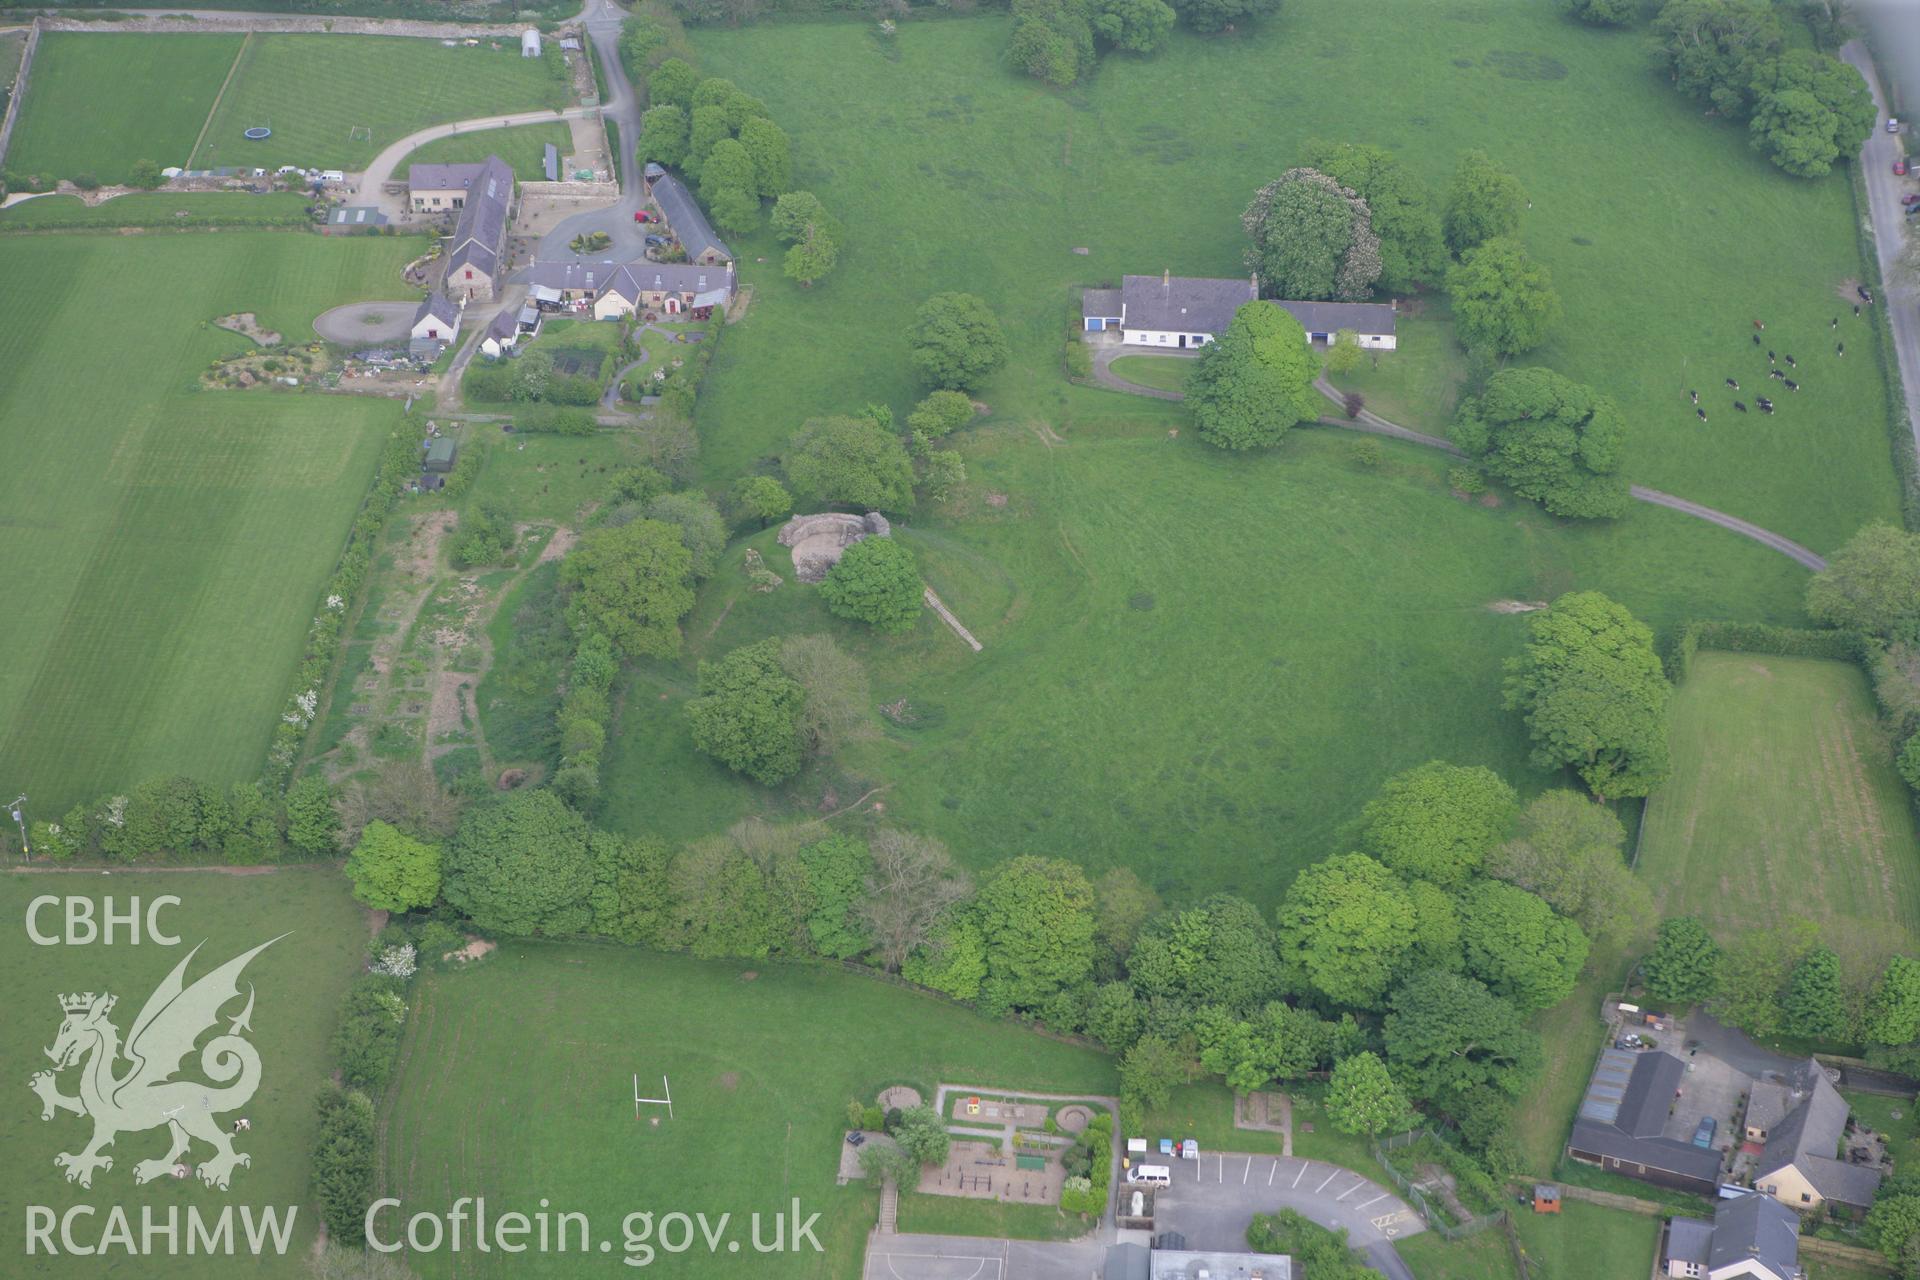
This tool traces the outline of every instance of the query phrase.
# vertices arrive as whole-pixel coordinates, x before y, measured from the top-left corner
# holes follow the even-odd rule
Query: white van
[[[1127,1182],[1131,1184],[1164,1187],[1171,1186],[1170,1170],[1167,1166],[1143,1165],[1127,1170]]]
[[[338,170],[326,170],[321,172],[320,176],[323,181],[332,184],[341,184],[345,182],[345,173]]]

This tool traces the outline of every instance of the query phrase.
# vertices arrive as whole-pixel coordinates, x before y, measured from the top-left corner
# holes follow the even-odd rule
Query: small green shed
[[[453,470],[457,454],[457,446],[453,440],[444,436],[435,438],[428,447],[424,461],[424,469],[429,472],[449,472]]]

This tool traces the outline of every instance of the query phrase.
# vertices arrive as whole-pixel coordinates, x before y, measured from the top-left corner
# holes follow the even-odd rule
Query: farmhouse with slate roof
[[[1799,1221],[1796,1215],[1765,1195],[1750,1194],[1719,1203],[1712,1222],[1679,1216],[1669,1220],[1662,1265],[1666,1275],[1677,1280],[1805,1280],[1806,1273],[1797,1262]]]
[[[1091,332],[1120,331],[1122,344],[1179,349],[1203,347],[1226,330],[1238,308],[1258,298],[1257,279],[1172,277],[1168,271],[1160,277],[1125,275],[1121,289],[1090,289],[1083,291],[1083,331]],[[1301,322],[1311,341],[1332,343],[1341,329],[1353,330],[1361,347],[1392,351],[1397,345],[1395,309],[1389,304],[1273,301]]]
[[[597,319],[610,319],[636,313],[691,320],[705,320],[717,309],[724,313],[734,296],[735,278],[731,263],[716,268],[694,264],[666,264],[640,260],[624,263],[567,260],[535,262],[530,274],[533,298],[548,304],[588,301]]]
[[[424,298],[416,312],[410,332],[410,354],[434,359],[457,336],[463,309],[437,291]]]
[[[1651,1183],[1709,1196],[1716,1194],[1722,1159],[1720,1151],[1663,1135],[1685,1072],[1685,1064],[1672,1054],[1658,1051],[1644,1052],[1610,1048],[1602,1052],[1576,1117],[1567,1151],[1572,1158]]]
[[[1753,1185],[1787,1206],[1805,1212],[1828,1204],[1861,1213],[1871,1205],[1882,1177],[1878,1168],[1845,1160],[1842,1148],[1850,1110],[1817,1060],[1810,1058],[1783,1085],[1756,1083],[1750,1097],[1746,1125],[1750,1139],[1757,1132],[1763,1135],[1764,1147],[1754,1167]]]
[[[435,213],[458,211],[464,206],[469,188],[485,167],[481,163],[435,164],[410,164],[407,181],[411,208],[414,212]]]
[[[489,156],[468,188],[449,246],[442,288],[452,299],[469,300],[491,300],[506,270],[506,239],[514,188],[514,174],[498,156]]]
[[[647,190],[664,219],[685,251],[690,263],[707,266],[725,265],[733,260],[733,252],[716,234],[699,204],[678,177],[656,164],[649,164],[645,171]]]

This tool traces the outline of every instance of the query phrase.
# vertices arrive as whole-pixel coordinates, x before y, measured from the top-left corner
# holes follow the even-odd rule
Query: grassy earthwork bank
[[[589,1213],[595,1240],[611,1239],[616,1258],[624,1250],[619,1221],[631,1211],[732,1213],[733,1231],[745,1241],[750,1213],[784,1212],[796,1196],[826,1251],[753,1256],[756,1276],[843,1277],[854,1273],[875,1210],[873,1193],[861,1184],[835,1186],[847,1097],[867,1097],[903,1073],[925,1082],[965,1080],[1052,1091],[1110,1093],[1116,1085],[1112,1060],[887,984],[850,979],[836,972],[778,965],[759,970],[613,948],[508,943],[471,970],[423,976],[386,1115],[385,1193],[403,1198],[408,1211],[443,1210],[457,1196],[486,1194],[490,1208],[534,1210],[544,1196],[555,1208]],[[502,1259],[470,1253],[411,1257],[422,1276],[577,1275],[582,1263],[567,1254]],[[698,1252],[663,1260],[677,1276],[738,1275],[741,1264],[723,1249],[717,1258]],[[634,1120],[633,1075],[649,1097],[669,1077],[675,1118]]]
[[[572,131],[565,121],[482,131],[433,140],[421,146],[407,157],[407,164],[443,163],[480,163],[490,155],[498,155],[510,166],[521,181],[540,180],[543,176],[544,146],[555,145],[563,159],[572,149]]]
[[[16,992],[0,1066],[18,1094],[0,1116],[0,1147],[9,1153],[9,1175],[0,1184],[0,1210],[9,1226],[7,1275],[33,1278],[127,1273],[164,1280],[212,1275],[206,1257],[184,1255],[185,1214],[190,1206],[210,1216],[229,1205],[240,1210],[298,1210],[286,1254],[247,1260],[249,1274],[298,1278],[318,1220],[307,1196],[315,1093],[325,1082],[340,998],[359,967],[367,925],[336,868],[296,866],[260,875],[184,872],[115,876],[15,873],[0,876],[0,912],[10,921],[3,954]],[[39,1103],[24,1087],[30,1075],[49,1066],[42,1049],[53,1044],[63,1015],[57,998],[68,992],[108,991],[119,1000],[110,1018],[125,1038],[150,995],[195,946],[201,948],[183,976],[186,984],[281,933],[285,935],[250,962],[241,977],[240,996],[221,1008],[220,1029],[240,1012],[250,986],[256,997],[248,1038],[262,1060],[258,1090],[239,1112],[252,1126],[234,1142],[253,1162],[234,1171],[228,1193],[168,1177],[136,1187],[134,1165],[167,1153],[167,1131],[157,1127],[122,1132],[109,1150],[114,1166],[96,1173],[90,1190],[66,1182],[52,1157],[82,1149],[92,1129],[88,1121],[64,1112],[43,1123]],[[132,1259],[118,1251],[106,1258],[25,1256],[26,1205],[44,1205],[58,1214],[79,1203],[99,1206],[95,1216],[75,1219],[80,1242],[97,1243],[108,1206],[122,1206],[139,1232],[140,1210],[149,1206],[162,1222],[170,1210],[182,1215],[182,1256],[157,1253]],[[143,931],[139,945],[127,945],[123,925],[112,944],[33,945],[24,927],[30,900],[41,895],[90,898],[98,921],[110,896],[117,913],[171,894],[181,901],[156,917],[178,945],[155,944]],[[61,935],[63,906],[39,913],[41,932]],[[78,1073],[70,1069],[58,1078],[61,1093],[75,1093]],[[212,1156],[212,1148],[196,1143],[189,1163]],[[194,1079],[200,1068],[195,1054],[181,1074]]]
[[[1819,925],[1824,942],[1859,960],[1913,947],[1920,902],[1920,857],[1911,806],[1893,766],[1864,676],[1853,663],[1757,654],[1701,653],[1675,697],[1672,721],[1673,778],[1650,800],[1638,866],[1667,914],[1696,913],[1727,934],[1751,922],[1747,904],[1764,900],[1782,903]]]
[[[125,194],[96,205],[88,205],[74,196],[49,195],[18,203],[0,211],[0,231],[71,230],[134,227],[157,229],[228,227],[307,227],[312,223],[306,211],[310,199],[298,193],[191,193],[154,192]]]
[[[416,38],[282,34],[253,37],[194,157],[194,167],[299,165],[314,168],[361,169],[389,143],[427,126],[482,116],[565,106],[567,84],[551,73],[547,59],[522,59],[516,40],[492,40],[472,48]],[[242,132],[253,126],[272,127],[273,135],[263,142],[247,141]]]
[[[200,392],[194,379],[211,360],[247,349],[249,340],[210,322],[249,309],[267,326],[298,339],[323,309],[358,298],[391,297],[410,244],[233,231],[212,236],[9,238],[0,242],[0,273],[14,302],[0,317],[0,436],[12,461],[0,478],[0,555],[10,567],[9,606],[0,625],[0,772],[32,799],[35,816],[57,817],[69,805],[164,774],[185,773],[218,785],[257,774],[314,610],[387,435],[399,422],[398,402],[286,392]]]
[[[238,35],[160,35],[51,32],[42,35],[5,167],[18,174],[44,173],[63,178],[89,174],[107,184],[126,181],[134,163],[144,158],[162,166],[185,166],[245,37]]]

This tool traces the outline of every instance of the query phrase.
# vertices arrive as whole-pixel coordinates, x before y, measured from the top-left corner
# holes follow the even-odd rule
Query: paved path
[[[1805,1057],[1797,1058],[1761,1047],[1740,1030],[1722,1024],[1703,1010],[1697,1009],[1686,1018],[1686,1033],[1688,1042],[1696,1042],[1701,1050],[1740,1071],[1757,1078],[1786,1075],[1805,1063]]]
[[[1920,316],[1916,316],[1915,305],[1920,289],[1902,277],[1896,263],[1905,242],[1908,222],[1899,200],[1910,184],[1891,172],[1893,161],[1905,151],[1904,137],[1885,132],[1886,98],[1866,50],[1857,39],[1842,46],[1841,56],[1860,71],[1873,93],[1879,117],[1861,152],[1860,160],[1869,200],[1869,214],[1885,296],[1878,300],[1890,308],[1890,321],[1900,377],[1904,388],[1910,428],[1916,449],[1920,451]]]
[[[409,336],[413,317],[420,305],[418,300],[401,302],[361,302],[332,308],[315,319],[312,325],[320,337],[328,341],[353,346],[363,346],[404,339]],[[367,323],[368,316],[378,317],[378,323]]]
[[[1198,353],[1184,350],[1129,350],[1117,344],[1108,343],[1095,346],[1092,359],[1092,376],[1096,382],[1109,388],[1152,398],[1174,401],[1185,399],[1182,392],[1149,387],[1131,382],[1112,373],[1109,367],[1113,360],[1124,355],[1161,355],[1192,359]]]
[[[387,195],[384,186],[392,181],[402,162],[420,147],[431,141],[474,132],[525,125],[591,118],[599,112],[599,107],[574,107],[561,111],[539,110],[484,117],[432,126],[413,133],[383,148],[361,175],[355,189],[354,203],[376,205],[397,223],[411,222],[411,211],[404,195]],[[426,214],[424,218],[437,219],[440,214]]]
[[[1680,512],[1744,536],[1788,557],[1816,572],[1825,569],[1828,561],[1805,546],[1746,520],[1695,502],[1640,485],[1632,485],[1628,491],[1634,500]],[[1344,416],[1319,418],[1318,424],[1397,438],[1464,458],[1463,452],[1446,439],[1399,425],[1363,408],[1354,420]],[[1119,354],[1131,354],[1116,346],[1104,345],[1095,348],[1093,359],[1094,380],[1113,389],[1165,400],[1182,400],[1183,394],[1139,386],[1112,374],[1107,366]],[[1313,385],[1323,396],[1344,408],[1344,394],[1322,377]],[[1920,442],[1920,424],[1916,425],[1916,439]],[[1903,310],[1895,309],[1896,320]],[[1917,403],[1911,394],[1909,404]]]
[[[625,262],[644,256],[644,235],[655,228],[634,222],[633,214],[644,206],[645,197],[637,164],[632,161],[631,150],[639,137],[641,112],[638,97],[619,58],[617,45],[624,12],[609,0],[588,0],[580,16],[584,30],[600,60],[606,92],[600,112],[618,127],[619,147],[629,154],[616,158],[615,169],[621,178],[621,194],[616,203],[568,217],[541,238],[533,257],[539,261],[591,258]],[[605,232],[614,242],[607,248],[590,255],[575,255],[568,245],[575,237],[594,232]]]

